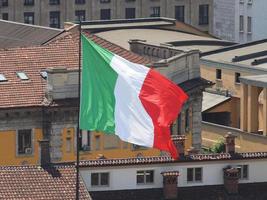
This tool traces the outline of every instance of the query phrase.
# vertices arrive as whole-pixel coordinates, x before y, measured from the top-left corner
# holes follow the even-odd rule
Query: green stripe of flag
[[[114,121],[115,102],[114,89],[118,75],[110,66],[110,64],[113,54],[97,45],[82,35],[82,53],[83,57],[82,62],[82,76],[80,116],[80,129],[87,130],[95,130],[102,131],[108,133],[115,133],[115,119]]]

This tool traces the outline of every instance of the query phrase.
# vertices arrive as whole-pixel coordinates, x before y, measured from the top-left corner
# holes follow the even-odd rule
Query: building
[[[267,72],[266,63],[266,39],[244,44],[236,45],[222,49],[204,53],[201,59],[201,76],[215,83],[212,89],[209,90],[210,92],[220,94],[220,96],[214,97],[218,100],[218,104],[214,105],[208,110],[205,111],[205,114],[207,122],[203,122],[203,136],[214,141],[226,131],[230,131],[235,132],[238,136],[238,141],[237,143],[240,151],[260,151],[266,149],[266,137],[267,131],[266,124],[267,115],[266,104],[266,87],[264,79]],[[221,97],[222,94],[227,97]],[[209,143],[207,140],[205,144]]]
[[[168,157],[131,158],[121,159],[105,159],[81,161],[81,175],[93,199],[97,199],[101,200],[106,198],[119,200],[128,199],[132,200],[139,199],[153,200],[160,199],[167,199],[208,200],[220,199],[224,200],[231,199],[249,200],[258,199],[266,199],[267,195],[265,190],[267,178],[264,172],[267,164],[267,154],[263,152],[255,153],[236,153],[234,149],[234,136],[229,133],[226,137],[226,152],[219,154],[194,154],[192,150],[185,156],[181,155],[180,159],[175,161]]]
[[[267,6],[267,2],[264,0],[255,0],[257,1],[249,0],[214,0],[214,9],[213,14],[214,12],[213,27],[213,34],[218,37],[227,40],[239,43],[244,43],[258,40],[266,38],[267,32],[265,28],[267,24],[267,17],[263,11]]]
[[[22,1],[10,0],[0,0],[0,18],[7,20],[52,27],[57,28],[63,27],[64,22],[82,20],[82,21],[97,20],[124,19],[155,17],[165,17],[174,18],[182,22],[189,24],[207,32],[212,30],[213,22],[213,0],[156,0],[158,1],[150,0],[70,0],[26,0]]]
[[[0,50],[0,94],[2,98],[0,98],[0,158],[0,165],[7,165],[36,164],[40,163],[39,148],[38,140],[47,139],[52,162],[67,161],[74,161],[76,157],[76,143],[78,98],[78,39],[79,33],[77,25],[67,24],[68,28],[39,46],[21,47],[4,49]],[[82,27],[84,34],[101,46],[131,61],[153,67],[171,79],[186,91],[190,98],[184,107],[179,118],[172,127],[172,135],[183,134],[187,135],[186,148],[193,146],[200,151],[201,145],[201,112],[202,90],[211,84],[205,80],[200,78],[199,63],[199,51],[189,49],[184,51],[158,44],[151,45],[140,41],[131,41],[130,51],[97,34],[108,30],[101,30],[101,23],[89,26],[85,23]],[[97,132],[92,133],[83,130],[81,140],[81,159],[92,159],[98,157],[112,158],[117,157],[134,157],[157,156],[165,153],[154,149],[150,149],[122,142],[117,137],[113,137]],[[122,26],[132,31],[132,25],[141,28],[152,28],[156,31],[165,28],[165,33],[172,32],[181,36],[180,30],[190,33],[207,35],[195,29],[182,23],[178,23],[173,20],[159,19],[140,20],[131,21],[128,25],[126,20],[117,25],[111,26]],[[182,33],[186,36],[191,34]],[[143,52],[146,46],[146,53]]]

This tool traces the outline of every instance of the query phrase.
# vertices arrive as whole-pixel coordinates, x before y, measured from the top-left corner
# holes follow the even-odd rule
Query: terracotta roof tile
[[[61,200],[70,200],[75,199],[76,170],[74,165],[65,166],[52,166],[45,168],[38,166],[18,166],[0,167],[0,199],[10,200],[17,199],[30,199]],[[83,182],[80,180],[80,199],[91,199],[89,194]]]
[[[42,46],[21,48],[13,48],[2,50],[0,50],[0,74],[4,74],[8,81],[6,82],[0,82],[0,108],[23,107],[42,106],[45,99],[45,93],[46,81],[40,76],[40,71],[50,67],[55,67],[78,68],[78,31],[65,31],[54,39]],[[123,56],[125,59],[142,64],[148,64],[148,60],[138,55],[128,51],[120,47],[94,35],[90,35],[88,32],[84,32],[87,36],[100,45],[105,47],[114,53]],[[23,81],[18,78],[16,74],[19,71],[24,71],[30,79],[27,81]]]

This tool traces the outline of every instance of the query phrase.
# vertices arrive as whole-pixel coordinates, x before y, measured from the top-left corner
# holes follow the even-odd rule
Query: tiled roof
[[[55,67],[78,68],[78,31],[66,31],[61,34],[49,42],[42,46],[37,47],[17,48],[13,48],[4,50],[0,50],[0,74],[2,74],[9,80],[5,82],[0,82],[0,108],[23,107],[41,106],[45,104],[45,93],[46,81],[41,77],[40,72],[50,67]],[[133,62],[143,64],[147,64],[149,61],[144,58],[126,50],[94,35],[90,35],[87,31],[85,34],[98,44],[123,57]],[[26,73],[29,78],[29,80],[22,81],[17,77],[16,72],[21,71]]]
[[[76,171],[74,165],[70,166],[63,165],[65,166],[53,166],[45,168],[45,169],[39,166],[18,166],[0,167],[0,199],[10,200],[17,199],[29,199],[38,200],[42,199],[49,200],[71,200],[75,199],[76,179]],[[80,178],[80,199],[91,199],[89,194],[84,184]]]
[[[165,157],[160,156],[154,157],[133,158],[111,159],[87,160],[83,161],[80,162],[80,166],[83,167],[88,167],[107,166],[128,165],[132,165],[153,164],[168,163],[183,162],[187,162],[208,161],[233,160],[255,159],[263,159],[267,158],[267,152],[249,152],[247,153],[237,153],[232,155],[228,153],[203,154],[187,155],[183,157],[182,158],[181,156],[179,160],[174,160],[170,157],[165,156]]]

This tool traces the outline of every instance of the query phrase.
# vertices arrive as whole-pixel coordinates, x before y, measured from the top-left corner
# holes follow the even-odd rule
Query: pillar
[[[185,150],[185,141],[186,139],[184,135],[173,135],[172,138],[172,140],[178,152],[180,158],[184,156]]]
[[[247,131],[247,119],[248,115],[247,117],[248,101],[248,87],[247,85],[242,83],[241,86],[241,91],[240,108],[240,129],[243,131]]]
[[[226,153],[233,154],[235,153],[235,138],[237,137],[230,132],[229,132],[224,136],[225,138],[225,147]]]
[[[263,123],[264,121],[263,126],[263,135],[267,136],[267,88],[263,88]]]
[[[248,132],[258,132],[258,88],[254,86],[249,85],[248,88],[248,128],[247,126]]]

